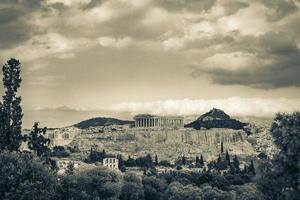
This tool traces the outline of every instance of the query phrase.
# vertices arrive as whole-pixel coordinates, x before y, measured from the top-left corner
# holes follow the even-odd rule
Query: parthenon
[[[168,127],[172,128],[177,127],[182,127],[184,126],[183,117],[177,116],[161,116],[146,114],[139,114],[141,115],[137,115],[134,117],[135,123],[135,127],[138,128],[157,128]]]

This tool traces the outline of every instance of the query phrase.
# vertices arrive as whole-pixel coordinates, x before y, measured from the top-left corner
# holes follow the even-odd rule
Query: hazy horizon
[[[264,0],[246,1],[242,0],[223,1],[219,0],[46,0],[5,0],[0,2],[0,63],[4,64],[11,57],[19,59],[22,64],[22,76],[23,80],[20,92],[24,113],[24,127],[31,127],[34,121],[40,121],[44,125],[51,127],[68,125],[93,116],[110,115],[120,117],[127,117],[139,113],[147,113],[165,115],[200,115],[214,107],[219,108],[233,116],[248,116],[271,117],[277,112],[292,112],[300,109],[300,29],[298,25],[300,16],[300,3],[296,0],[284,0],[280,1]]]

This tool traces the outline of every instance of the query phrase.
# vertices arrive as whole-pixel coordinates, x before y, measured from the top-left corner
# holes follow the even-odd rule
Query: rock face
[[[94,118],[83,121],[78,123],[74,125],[74,127],[82,129],[84,129],[92,127],[103,126],[120,125],[132,125],[135,123],[132,121],[128,121],[120,120],[115,118],[111,118],[99,117],[98,118]]]
[[[125,158],[130,156],[135,158],[149,154],[158,156],[159,160],[167,160],[173,162],[183,155],[193,158],[202,154],[207,162],[217,158],[220,153],[220,149],[221,141],[223,141],[224,147],[231,155],[238,155],[244,157],[255,154],[256,153],[250,143],[246,140],[247,136],[245,132],[240,130],[224,129],[219,129],[202,130],[184,129],[177,130],[167,129],[156,130],[132,129],[127,129],[119,131],[106,131],[99,133],[95,133],[81,134],[80,137],[75,138],[69,146],[73,147],[77,146],[84,155],[88,155],[90,151],[91,147],[95,147],[100,151],[105,150],[105,151],[116,155],[120,154]]]
[[[237,130],[239,129],[243,129],[247,124],[234,119],[233,119],[223,111],[219,109],[213,108],[213,109],[206,113],[202,115],[196,120],[184,126],[187,128],[193,128],[197,130],[201,129],[202,128],[208,129],[215,128],[225,128]]]

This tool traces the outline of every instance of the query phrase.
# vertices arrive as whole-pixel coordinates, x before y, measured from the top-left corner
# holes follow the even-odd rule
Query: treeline
[[[177,199],[197,199],[200,197],[206,199],[232,199],[235,192],[234,187],[241,186],[247,183],[251,183],[251,176],[247,174],[228,174],[224,176],[218,173],[212,172],[193,172],[175,171],[168,173],[158,174],[154,169],[148,169],[144,175],[140,176],[129,172],[123,174],[98,167],[98,168],[81,172],[70,171],[63,176],[59,176],[52,170],[46,167],[42,160],[29,153],[13,153],[5,152],[0,154],[0,188],[0,199],[98,199],[142,200]],[[253,185],[250,186],[253,190]]]

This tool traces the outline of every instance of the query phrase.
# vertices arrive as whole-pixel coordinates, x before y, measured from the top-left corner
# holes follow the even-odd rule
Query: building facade
[[[50,139],[50,146],[64,146],[68,145],[72,142],[75,137],[81,134],[81,130],[76,128],[58,128],[56,129],[48,129],[45,136],[46,138]]]
[[[180,128],[184,126],[184,118],[179,116],[159,116],[147,114],[143,114],[141,115],[137,115],[134,117],[135,125],[136,128],[177,128],[175,127]]]
[[[116,158],[104,158],[103,161],[103,166],[108,168],[111,169],[118,169],[118,159]]]

